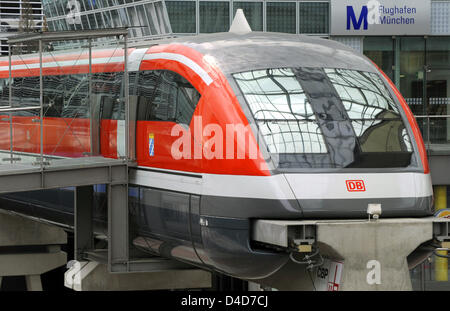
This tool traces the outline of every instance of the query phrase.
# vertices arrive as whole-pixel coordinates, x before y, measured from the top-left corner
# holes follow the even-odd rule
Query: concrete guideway
[[[340,280],[328,280],[329,284],[337,283],[339,290],[412,290],[407,258],[412,253],[422,244],[433,239],[442,242],[449,241],[449,219],[430,217],[428,218],[399,218],[372,220],[327,220],[293,221],[259,220],[254,223],[253,240],[281,247],[289,245],[294,241],[298,244],[312,240],[322,256],[342,264],[339,276]],[[261,284],[283,290],[315,290],[317,286],[316,282],[320,267],[315,267],[310,272],[302,266],[291,261],[275,274],[261,281]],[[276,230],[282,238],[277,240],[268,238],[267,230]],[[305,236],[298,232],[309,232],[309,236]]]
[[[42,290],[40,275],[61,266],[65,265],[67,261],[67,254],[61,250],[61,245],[67,244],[67,234],[60,228],[46,224],[41,223],[5,212],[0,212],[0,285],[3,277],[8,276],[24,276],[26,281],[27,289],[33,291],[38,291]]]

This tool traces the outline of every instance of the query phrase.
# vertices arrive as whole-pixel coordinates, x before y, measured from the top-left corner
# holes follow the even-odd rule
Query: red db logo
[[[365,189],[364,181],[362,180],[346,180],[346,182],[347,190],[350,192],[363,192],[367,189]]]

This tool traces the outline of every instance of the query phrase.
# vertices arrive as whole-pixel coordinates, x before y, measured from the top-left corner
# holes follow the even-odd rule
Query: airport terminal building
[[[242,9],[252,31],[291,33],[299,41],[306,40],[304,35],[319,37],[340,42],[365,55],[387,74],[403,95],[416,118],[423,136],[429,161],[434,193],[434,202],[437,209],[446,209],[450,192],[447,187],[450,183],[450,99],[450,0],[308,0],[249,0],[245,1],[221,0],[42,0],[42,14],[36,13],[49,31],[84,30],[109,28],[128,27],[129,41],[131,47],[144,40],[155,40],[163,38],[198,35],[207,33],[228,32],[238,9]],[[414,289],[449,289],[447,259],[422,261],[411,273]],[[84,41],[71,41],[65,46],[74,47],[86,46]],[[154,136],[147,133],[148,141],[148,151],[152,157],[150,145],[154,146]],[[204,219],[195,222],[189,219],[189,225],[203,226]],[[190,197],[188,207],[198,202]],[[442,267],[436,273],[437,260]],[[20,0],[26,4],[40,2]],[[413,180],[409,190],[413,191],[415,185]],[[432,190],[429,182],[429,193],[430,203]],[[198,214],[200,218],[200,203],[198,203]],[[99,44],[111,42],[107,39]],[[324,41],[328,44],[335,43],[331,41]],[[58,45],[56,49],[66,47]],[[177,195],[183,191],[178,189]],[[194,96],[197,101],[200,96]]]

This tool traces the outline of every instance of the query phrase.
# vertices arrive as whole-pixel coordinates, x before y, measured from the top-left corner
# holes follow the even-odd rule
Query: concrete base
[[[64,230],[58,227],[38,222],[34,220],[0,210],[0,247],[9,246],[49,245],[62,245],[67,243],[67,235]]]
[[[65,273],[65,286],[77,291],[112,291],[135,290],[152,290],[175,289],[207,288],[211,287],[211,273],[200,269],[188,269],[172,270],[138,273],[128,273],[120,274],[108,272],[107,265],[96,262],[77,262]]]
[[[41,291],[42,287],[40,275],[61,266],[65,265],[67,261],[67,254],[60,249],[60,245],[67,243],[67,234],[60,228],[46,224],[40,223],[27,218],[0,211],[0,287],[2,277],[7,276],[24,276],[26,281],[27,289],[31,291]]]
[[[332,221],[315,221],[316,229],[316,241],[322,255],[340,261],[344,262],[340,283],[339,290],[357,290],[361,291],[386,290],[412,290],[407,260],[407,256],[411,253],[421,244],[433,238],[433,222],[428,219],[381,219],[377,221],[346,221],[342,220]],[[258,282],[262,284],[282,290],[314,290],[317,270],[307,271],[305,266],[290,262],[272,276]]]

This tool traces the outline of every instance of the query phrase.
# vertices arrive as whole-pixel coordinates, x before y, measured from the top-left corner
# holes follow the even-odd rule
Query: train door
[[[112,158],[119,158],[125,156],[125,110],[123,96],[123,73],[119,72],[113,73],[98,73],[93,75],[93,86],[92,99],[95,107],[94,124],[98,127],[99,143],[98,147],[101,155]]]
[[[198,215],[200,203],[200,197],[189,192],[191,185],[198,185],[199,177],[183,173],[192,163],[188,160],[176,160],[172,154],[172,145],[177,138],[172,135],[172,131],[177,125],[188,129],[200,95],[190,83],[177,73],[165,70],[155,70],[153,71],[143,71],[139,73],[138,85],[136,89],[137,103],[136,142],[136,155],[140,176],[144,176],[145,185],[142,186],[141,206],[145,211],[148,226],[151,232],[184,241],[191,245],[193,238],[200,230]]]

